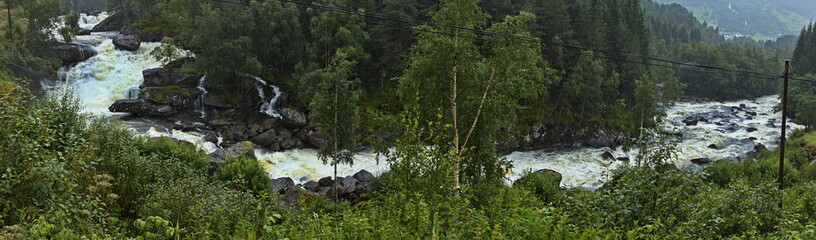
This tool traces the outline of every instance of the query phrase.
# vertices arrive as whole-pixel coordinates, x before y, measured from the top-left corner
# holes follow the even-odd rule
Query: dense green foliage
[[[427,28],[432,31],[449,33],[455,36],[426,33],[419,34],[417,44],[412,48],[408,67],[400,79],[400,93],[406,106],[419,112],[422,122],[440,120],[442,125],[450,126],[447,142],[443,147],[451,149],[460,158],[464,181],[482,182],[500,179],[503,174],[493,146],[493,137],[502,122],[513,122],[515,114],[520,108],[519,101],[525,98],[536,98],[542,94],[549,69],[543,61],[537,49],[505,44],[485,44],[481,49],[474,39],[459,36],[471,34],[457,29]],[[433,14],[433,20],[442,24],[482,29],[488,16],[474,1],[442,1],[441,9]],[[533,15],[523,11],[520,16],[508,16],[503,22],[493,24],[488,30],[507,34],[529,36],[525,29],[526,24],[533,19]],[[459,183],[459,166],[455,166],[456,183],[456,187]]]
[[[794,51],[791,61],[791,76],[806,80],[804,81],[790,81],[790,88],[788,94],[789,105],[788,110],[789,116],[795,118],[797,122],[811,128],[816,126],[816,86],[814,82],[816,78],[816,26],[812,23],[807,26],[803,27]]]
[[[448,170],[458,157],[447,150],[426,147],[427,142],[445,143],[446,127],[439,125],[426,131],[410,131],[400,139],[388,157],[393,169],[379,179],[373,199],[354,205],[325,203],[320,197],[307,194],[293,205],[284,205],[266,191],[256,192],[241,183],[259,169],[257,161],[234,159],[212,176],[205,157],[191,146],[166,139],[150,140],[136,137],[115,123],[102,120],[86,121],[73,103],[64,99],[40,100],[5,80],[0,83],[0,143],[8,147],[0,148],[0,224],[5,226],[0,232],[3,239],[125,239],[414,239],[435,238],[458,239],[675,239],[680,238],[729,239],[807,239],[816,237],[816,198],[811,194],[816,188],[816,169],[809,156],[816,152],[816,134],[797,132],[791,142],[786,167],[786,191],[775,190],[777,153],[763,151],[741,162],[720,161],[700,171],[675,168],[664,163],[673,156],[676,142],[666,138],[644,138],[637,164],[613,171],[608,183],[598,190],[559,189],[551,175],[532,173],[523,177],[512,186],[494,185],[488,195],[466,189],[456,196],[450,187],[454,175]],[[424,129],[417,117],[406,114],[403,124],[406,129]]]
[[[386,156],[391,170],[379,178],[372,199],[353,205],[328,201],[315,194],[303,193],[295,203],[283,204],[269,189],[267,176],[257,162],[247,158],[231,159],[214,171],[206,156],[188,145],[167,139],[141,139],[115,123],[76,114],[78,108],[66,95],[40,100],[14,85],[3,71],[0,76],[0,210],[0,238],[36,238],[247,239],[335,239],[500,238],[523,239],[771,238],[779,236],[808,239],[815,234],[816,199],[805,194],[816,188],[816,168],[810,161],[816,140],[802,135],[792,143],[785,176],[789,185],[782,198],[785,208],[778,208],[779,194],[774,187],[776,155],[766,151],[738,163],[719,162],[701,171],[678,169],[666,164],[674,155],[674,142],[653,136],[643,129],[657,126],[663,110],[682,94],[725,99],[773,93],[777,83],[748,78],[731,73],[709,73],[636,63],[644,61],[620,53],[656,56],[709,65],[770,73],[778,71],[778,57],[757,48],[719,42],[711,27],[699,23],[679,6],[660,6],[637,0],[516,1],[486,0],[402,1],[328,1],[329,5],[431,21],[459,28],[436,25],[417,26],[420,32],[384,26],[363,17],[273,1],[247,0],[248,6],[196,0],[108,0],[109,8],[131,19],[140,31],[160,31],[172,37],[165,40],[196,53],[194,70],[208,75],[208,89],[236,96],[251,96],[258,76],[293,92],[292,106],[308,109],[311,119],[328,141],[322,155],[335,158],[343,150],[356,150],[358,130],[393,133]],[[641,142],[640,161],[611,173],[609,182],[599,190],[561,189],[553,177],[531,172],[509,187],[502,180],[509,163],[497,154],[494,143],[525,135],[540,125],[595,131],[602,129],[631,133]],[[43,30],[52,24],[59,9],[57,0],[39,0],[20,3],[3,45],[15,49],[2,59],[54,69],[41,51],[54,42]],[[794,108],[805,122],[812,99],[809,88],[799,87]],[[478,35],[461,27],[543,39],[543,46],[498,35]],[[578,51],[563,44],[583,45],[603,51]],[[172,49],[163,49],[155,54],[168,55]],[[242,100],[243,105],[255,107],[252,101]]]
[[[743,69],[766,74],[779,74],[785,66],[778,56],[759,48],[743,47],[730,43],[711,45],[699,42],[687,43],[670,42],[664,43],[655,47],[658,48],[659,55],[685,62],[710,66],[716,66],[731,69]],[[761,96],[776,93],[781,82],[774,79],[752,77],[749,75],[731,72],[693,68],[682,68],[677,71],[677,77],[683,83],[687,85],[686,94],[692,96],[698,96],[721,100]]]
[[[816,24],[811,23],[802,28],[799,39],[796,43],[795,48],[791,62],[791,72],[795,75],[816,74]]]

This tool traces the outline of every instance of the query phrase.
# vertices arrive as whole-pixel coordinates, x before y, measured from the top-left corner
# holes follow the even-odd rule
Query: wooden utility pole
[[[785,148],[786,139],[787,117],[787,100],[790,64],[790,60],[786,60],[784,70],[784,78],[782,98],[782,121],[779,152],[780,150],[779,163],[779,169],[778,182],[780,191],[784,188],[784,170]],[[782,203],[780,200],[780,208],[782,207]]]

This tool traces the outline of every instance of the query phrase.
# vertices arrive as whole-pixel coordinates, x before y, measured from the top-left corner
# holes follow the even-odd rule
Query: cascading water
[[[207,91],[204,85],[206,79],[206,75],[205,75],[200,78],[197,88],[197,89],[201,91],[201,93],[196,101],[195,105],[196,111],[200,114],[200,118],[205,119],[206,117],[206,105],[204,102],[205,97],[208,92]]]
[[[664,128],[683,134],[682,142],[677,144],[678,156],[670,161],[678,166],[688,166],[692,164],[690,160],[697,158],[709,158],[713,160],[728,159],[735,160],[753,150],[758,143],[770,148],[775,147],[781,128],[770,123],[781,117],[772,110],[779,101],[777,96],[768,96],[757,99],[721,103],[717,102],[699,103],[679,103],[668,110]],[[516,152],[504,156],[514,164],[507,176],[510,180],[518,179],[526,170],[551,169],[557,171],[563,175],[562,187],[582,187],[594,190],[607,181],[611,171],[623,165],[636,162],[637,150],[624,151],[620,147],[616,149],[602,148],[586,148],[558,151],[530,151]],[[288,176],[300,182],[315,180],[332,174],[332,167],[324,164],[318,159],[316,150],[289,150],[291,151],[270,153],[257,150],[256,155],[273,178]],[[338,174],[342,176],[353,174],[361,169],[365,169],[375,173],[384,171],[388,168],[381,160],[379,165],[372,153],[362,153],[355,156],[354,166],[339,165]],[[700,123],[695,126],[687,126],[683,121],[687,116],[706,116],[710,119],[708,123]],[[608,151],[615,157],[627,157],[630,163],[605,159],[601,155]],[[798,124],[789,124],[792,129],[803,128]],[[728,110],[728,115],[717,114],[724,109]],[[708,148],[712,144],[718,145],[718,149]]]
[[[143,81],[142,70],[158,67],[162,64],[151,56],[150,52],[161,44],[157,43],[142,43],[140,49],[134,52],[117,50],[109,38],[96,47],[97,55],[76,65],[67,72],[65,81],[55,88],[59,91],[72,91],[75,97],[83,107],[83,112],[91,113],[97,115],[112,115],[107,108],[118,99],[127,99],[131,88],[139,86]]]
[[[140,90],[140,88],[138,87],[132,87],[128,89],[128,99],[130,99],[134,100],[139,98]]]
[[[256,88],[262,103],[259,111],[271,117],[280,119],[282,116],[278,110],[278,102],[280,98],[283,94],[277,86],[268,84],[262,79],[258,77],[254,77],[256,81]],[[266,100],[265,87],[268,87],[272,89],[273,96],[268,101]]]
[[[755,99],[721,103],[716,102],[700,103],[680,103],[667,110],[667,117],[663,128],[683,134],[682,142],[677,145],[678,155],[672,162],[679,166],[691,165],[690,160],[696,158],[709,158],[713,160],[728,159],[736,160],[760,144],[771,148],[776,146],[780,128],[778,124],[779,114],[773,113],[773,108],[779,101],[775,95]],[[60,79],[64,82],[50,88],[57,92],[71,90],[83,107],[83,111],[99,115],[111,115],[107,108],[116,100],[138,96],[137,88],[143,81],[142,70],[157,67],[161,64],[150,56],[149,52],[161,44],[155,43],[143,43],[139,51],[131,52],[116,50],[109,39],[99,33],[91,36],[79,36],[78,40],[94,44],[98,54],[70,69],[64,68],[59,70]],[[515,165],[506,176],[511,180],[518,179],[526,170],[551,169],[559,172],[563,175],[562,186],[594,189],[606,182],[610,171],[628,163],[620,161],[606,160],[600,155],[609,151],[613,156],[630,158],[630,162],[636,161],[637,152],[605,148],[596,149],[584,148],[580,149],[548,152],[544,151],[513,152],[505,157]],[[333,168],[319,160],[317,150],[301,149],[275,153],[256,150],[256,155],[272,177],[291,177],[300,183],[332,175]],[[138,134],[154,137],[165,136],[194,143],[207,153],[212,153],[223,139],[218,135],[217,143],[207,142],[200,133],[172,130],[147,122],[125,122]],[[254,77],[261,102],[259,111],[271,117],[281,118],[279,110],[283,94],[277,86],[270,85],[258,77]],[[364,168],[377,174],[387,170],[387,164],[378,161],[373,153],[355,154],[355,164],[351,166],[340,164],[338,170],[338,175],[350,175]],[[199,89],[203,93],[196,108],[202,117],[206,117],[203,101],[205,76],[199,80]],[[85,28],[103,19],[105,15],[95,18],[83,18]],[[688,117],[703,118],[706,120],[687,125],[684,121]],[[789,124],[792,129],[803,128],[796,124]]]
[[[78,24],[80,28],[88,29],[92,29],[94,27],[109,16],[107,12],[99,12],[101,13],[93,14],[82,13],[81,12],[80,17]]]

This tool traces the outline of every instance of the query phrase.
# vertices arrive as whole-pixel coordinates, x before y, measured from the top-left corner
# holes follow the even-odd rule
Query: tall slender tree
[[[326,140],[326,145],[321,148],[320,157],[325,165],[331,158],[331,164],[334,168],[334,190],[335,200],[338,200],[338,189],[337,172],[338,164],[353,164],[353,153],[356,149],[357,109],[359,94],[357,87],[360,79],[350,78],[356,62],[349,60],[349,55],[341,49],[336,53],[329,66],[312,74],[316,75],[316,89],[310,105],[311,111],[310,117],[313,123],[318,125]]]
[[[446,35],[424,32],[419,33],[417,42],[412,49],[408,67],[400,78],[400,93],[408,109],[417,109],[424,122],[441,121],[441,126],[449,126],[446,137],[451,145],[439,146],[441,150],[450,151],[455,155],[453,167],[454,189],[459,189],[463,181],[473,183],[497,180],[503,178],[502,162],[496,157],[493,138],[501,122],[513,120],[520,99],[542,93],[542,83],[550,73],[537,48],[489,42],[481,45],[471,37],[475,34],[462,28],[482,29],[488,17],[477,4],[477,0],[445,0],[440,3],[441,9],[432,15],[434,22],[455,26],[460,28],[423,27],[428,30],[450,34]],[[534,18],[532,14],[524,12],[520,16],[508,17],[502,23],[493,25],[489,30],[509,34],[531,36],[525,29]],[[496,40],[507,41],[511,40],[496,37]]]
[[[322,133],[326,136],[327,144],[321,150],[321,157],[324,163],[331,163],[334,167],[334,195],[338,199],[337,182],[337,172],[338,164],[353,164],[353,153],[356,148],[357,112],[357,104],[359,100],[359,93],[357,89],[360,81],[354,73],[356,68],[361,61],[366,61],[370,58],[363,48],[370,38],[364,26],[356,16],[348,16],[331,11],[323,11],[312,19],[310,33],[311,42],[307,48],[311,62],[305,62],[301,64],[301,71],[305,71],[300,80],[300,86],[310,98],[311,117],[313,122],[320,126]],[[347,8],[355,7],[352,3],[337,0],[329,3],[329,5]]]

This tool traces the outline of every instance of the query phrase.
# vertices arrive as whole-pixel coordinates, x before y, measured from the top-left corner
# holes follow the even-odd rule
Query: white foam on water
[[[592,189],[597,188],[607,181],[612,170],[623,164],[623,162],[606,160],[601,157],[602,154],[608,151],[613,153],[617,157],[630,157],[620,149],[614,150],[607,148],[601,148],[597,149],[589,148],[584,148],[573,150],[548,152],[542,151],[513,152],[505,157],[513,163],[513,169],[506,175],[511,182],[519,178],[529,171],[535,171],[541,169],[549,169],[554,170],[562,174],[561,187],[582,187]]]
[[[667,110],[667,116],[664,127],[682,134],[682,141],[676,145],[677,158],[669,160],[679,166],[687,166],[691,164],[690,160],[697,158],[709,158],[713,160],[736,159],[751,151],[756,144],[760,143],[770,148],[775,147],[781,129],[777,120],[776,128],[765,126],[770,119],[780,119],[781,113],[774,113],[773,108],[779,101],[777,96],[765,96],[758,99],[727,102],[679,103]],[[637,160],[637,150],[624,151],[620,147],[616,149],[602,148],[584,148],[571,150],[549,151],[540,150],[534,151],[514,152],[504,157],[513,162],[513,168],[507,174],[508,180],[512,181],[518,179],[527,171],[535,171],[541,169],[552,169],[562,174],[562,187],[581,187],[595,190],[609,180],[611,171],[627,164],[634,164]],[[301,183],[333,175],[333,167],[329,164],[325,164],[319,159],[317,150],[292,150],[281,152],[266,152],[259,150],[255,154],[272,177],[291,177],[297,182]],[[371,153],[363,153],[355,156],[355,164],[351,166],[339,165],[339,176],[351,175],[362,169],[380,173],[387,170],[387,165],[383,159],[377,164],[375,155]],[[714,123],[723,119],[711,118],[708,123],[702,121],[696,126],[687,126],[681,121],[689,116],[727,110],[727,119],[739,128],[732,132],[723,130],[727,126],[719,126]],[[607,160],[600,155],[608,151],[615,157],[625,157],[631,159],[627,162]],[[745,109],[731,114],[731,107],[738,107],[744,103]],[[801,125],[789,122],[790,129],[800,129]],[[722,147],[718,150],[707,148],[711,143]],[[750,120],[747,111],[757,113]],[[745,129],[753,127],[758,130],[750,133]],[[753,136],[756,141],[744,140]]]
[[[697,158],[708,158],[712,160],[736,160],[753,150],[757,143],[772,149],[776,147],[781,129],[780,125],[781,113],[775,113],[773,109],[779,102],[778,96],[766,96],[755,99],[726,102],[678,103],[666,111],[667,116],[664,122],[664,129],[682,133],[682,141],[676,145],[677,157],[669,161],[681,167],[692,165],[691,160]],[[562,174],[562,187],[582,187],[595,190],[608,180],[609,172],[625,164],[633,164],[637,159],[637,150],[625,152],[620,148],[613,150],[606,148],[597,149],[583,148],[574,150],[549,152],[539,151],[515,152],[506,157],[513,161],[514,167],[508,178],[512,180],[518,179],[525,170],[552,169]],[[682,122],[687,116],[705,116],[710,122],[700,122],[695,126],[688,126]],[[605,160],[600,156],[607,151],[611,152],[616,157],[626,157],[630,159],[629,163]],[[720,113],[726,113],[725,119],[736,126],[719,126],[715,123],[724,119],[713,117]],[[803,126],[787,121],[791,130],[803,128]],[[765,126],[772,119],[777,119],[774,127]],[[733,111],[733,107],[738,107],[742,104],[746,105],[743,110]],[[719,149],[707,148],[712,144],[718,145]],[[736,131],[726,131],[726,127],[734,127]],[[755,128],[758,130],[750,133],[747,128]],[[748,111],[755,112],[756,116],[749,115]],[[757,139],[753,141],[747,139],[752,137]]]
[[[106,12],[102,12],[95,16],[84,13],[80,13],[80,18],[78,22],[79,27],[82,28],[88,29],[92,29],[101,22],[106,19],[110,15]]]
[[[138,135],[149,137],[166,137],[174,139],[191,143],[201,150],[208,154],[215,152],[218,148],[214,143],[204,140],[204,136],[202,133],[194,132],[186,132],[178,130],[172,130],[168,132],[159,130],[151,126],[148,131],[142,132],[136,132],[137,136]]]
[[[117,50],[112,43],[112,40],[108,39],[95,48],[98,54],[70,69],[66,75],[66,81],[57,85],[56,89],[59,93],[70,89],[83,108],[81,112],[104,116],[115,115],[107,110],[116,100],[128,98],[128,90],[134,87],[138,87],[144,81],[142,71],[146,69],[158,67],[162,64],[151,56],[150,52],[161,44],[159,43],[142,43],[140,48],[134,52]]]
[[[317,150],[311,149],[299,149],[279,152],[269,152],[262,150],[256,150],[255,154],[258,159],[272,178],[285,177],[290,177],[298,183],[304,183],[311,180],[316,181],[323,177],[332,176],[334,170],[332,164],[325,164],[319,159]],[[371,172],[375,175],[379,175],[387,170],[387,164],[384,158],[380,158],[379,165],[377,162],[377,157],[375,153],[367,152],[354,155],[354,165],[344,164],[338,164],[338,176],[347,176],[352,175],[359,171],[364,169]]]
[[[199,83],[197,87],[197,89],[201,91],[201,93],[195,103],[195,107],[197,112],[200,114],[200,118],[205,119],[206,117],[206,105],[204,102],[205,97],[208,92],[205,87],[206,74],[199,79]]]
[[[261,100],[261,106],[259,112],[263,113],[271,117],[281,119],[282,115],[276,110],[277,102],[283,94],[278,86],[272,85],[267,84],[264,80],[259,77],[252,76],[256,81],[256,89]],[[273,91],[274,96],[267,100],[264,92],[264,87],[270,87]]]
[[[78,22],[79,27],[85,29],[92,29],[110,15],[106,12],[102,12],[96,16],[85,14],[87,13],[81,13]],[[105,39],[107,34],[101,33],[93,33],[90,35],[78,36],[74,36],[73,43],[93,43],[92,46],[101,42]],[[47,30],[57,41],[61,42],[65,42],[65,40],[58,31],[65,26],[65,16],[59,16],[57,21],[51,29]]]

